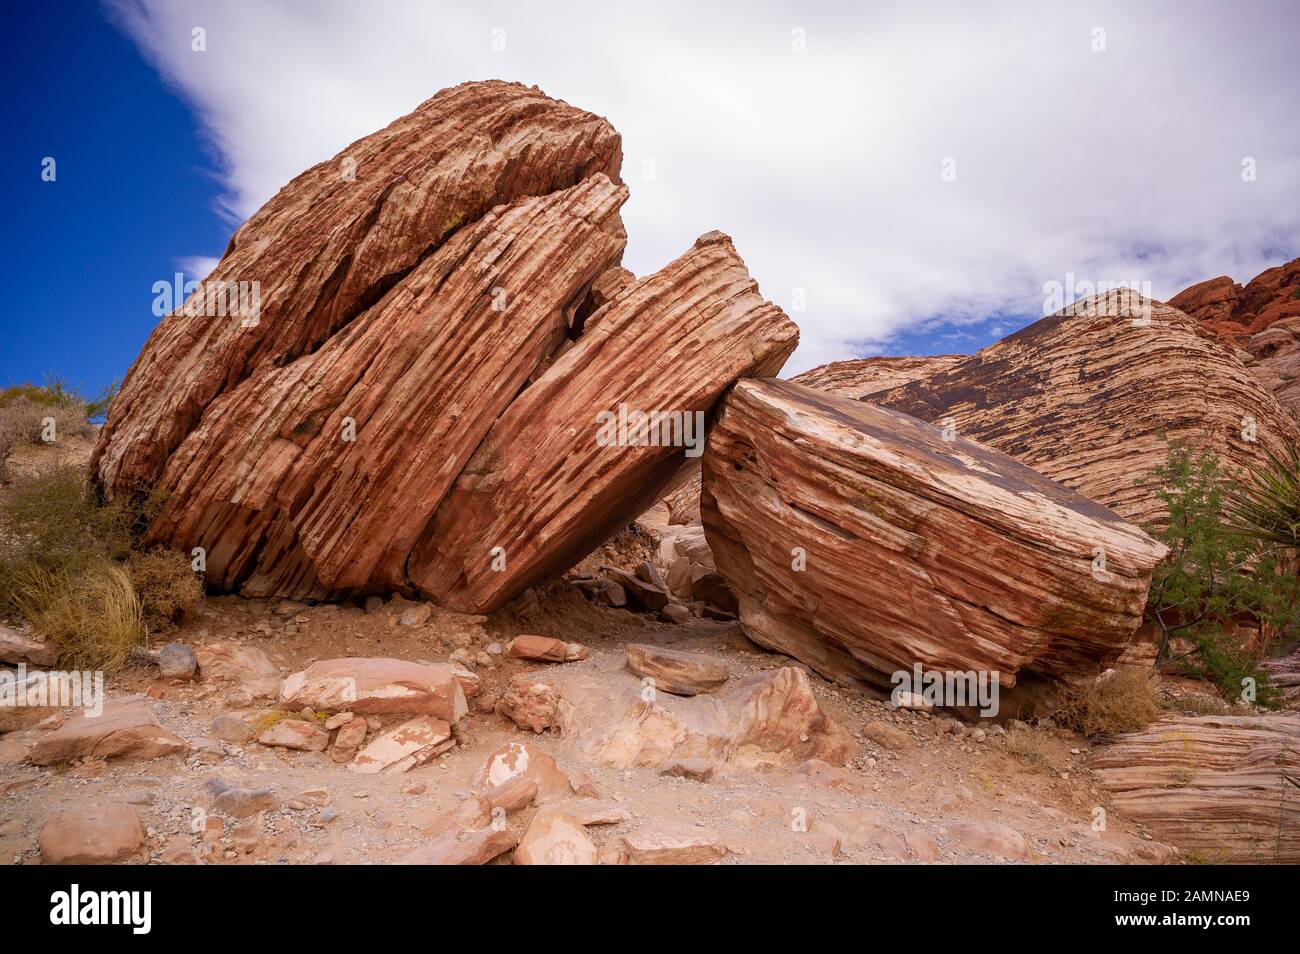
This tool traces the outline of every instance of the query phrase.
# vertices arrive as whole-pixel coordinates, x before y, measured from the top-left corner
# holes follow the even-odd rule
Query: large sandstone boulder
[[[1264,460],[1263,448],[1279,449],[1300,438],[1300,431],[1277,401],[1225,346],[1201,332],[1195,321],[1179,311],[1124,289],[1078,302],[933,375],[867,398],[871,403],[906,413],[997,449],[1137,523],[1158,522],[1164,515],[1150,471],[1167,460],[1169,439],[1212,449],[1229,470]]]
[[[618,264],[627,241],[618,212],[629,192],[619,180],[620,139],[607,122],[519,85],[491,82],[458,86],[294,180],[239,230],[211,281],[261,280],[263,305],[256,321],[172,313],[152,335],[116,400],[93,457],[98,483],[110,497],[154,488],[167,502],[148,530],[148,542],[205,550],[207,583],[251,596],[313,597],[416,588],[450,606],[477,611],[499,607],[537,581],[574,563],[642,510],[685,460],[682,447],[600,444],[598,411],[707,412],[737,377],[775,373],[796,343],[797,331],[776,307],[763,301],[727,237],[712,232],[665,270],[636,282]]]
[[[1101,787],[1110,793],[1112,805],[1119,812],[1150,827],[1165,840],[1189,852],[1202,861],[1217,863],[1300,863],[1300,803],[1296,786],[1300,773],[1300,715],[1238,716],[1168,717],[1101,750],[1089,763]]]
[[[704,461],[703,522],[718,567],[739,594],[741,620],[750,639],[800,659],[828,677],[889,690],[893,673],[926,670],[999,673],[1003,711],[1015,686],[1027,711],[1045,690],[1093,677],[1122,651],[1140,621],[1151,575],[1166,549],[1110,511],[974,440],[945,440],[939,430],[910,417],[785,381],[743,381],[732,391],[711,434]]]
[[[1247,365],[1293,414],[1300,420],[1300,257],[1284,265],[1268,269],[1243,286],[1224,276],[1196,284],[1170,299],[1169,304],[1195,318],[1230,346],[1244,350]]]

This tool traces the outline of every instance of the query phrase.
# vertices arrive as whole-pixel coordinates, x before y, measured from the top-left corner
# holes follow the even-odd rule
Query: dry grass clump
[[[200,603],[203,597],[203,588],[185,556],[177,551],[157,548],[148,552],[134,554],[130,559],[130,579],[140,599],[146,621],[151,628],[162,628],[178,621]]]
[[[1049,769],[1050,742],[1040,733],[1031,729],[1013,726],[1007,734],[1006,748],[1009,753],[1021,757],[1038,769]]]
[[[142,553],[133,551],[133,527],[147,519],[146,508],[100,505],[81,466],[65,464],[17,481],[0,506],[0,615],[22,615],[40,635],[59,648],[63,664],[108,671],[122,666],[147,639],[150,624],[167,625],[200,601],[202,587],[182,555],[165,551]]]
[[[1182,714],[1195,716],[1216,715],[1225,715],[1233,713],[1233,707],[1220,698],[1199,692],[1189,691],[1177,695],[1173,695],[1161,700],[1161,705],[1164,709]]]
[[[1106,675],[1087,685],[1068,692],[1055,715],[1057,722],[1085,736],[1110,735],[1140,730],[1156,719],[1159,709],[1155,689],[1148,673],[1135,670],[1119,670]]]
[[[21,611],[41,635],[58,647],[62,664],[78,668],[109,671],[120,668],[145,641],[146,631],[141,603],[124,568],[108,560],[98,560],[84,567],[74,575],[29,565],[17,573],[14,597]]]

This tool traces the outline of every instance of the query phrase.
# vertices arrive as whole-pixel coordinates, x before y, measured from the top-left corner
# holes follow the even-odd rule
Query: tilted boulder
[[[873,404],[897,410],[984,443],[1087,496],[1135,523],[1159,522],[1165,515],[1151,471],[1166,462],[1170,439],[1213,450],[1228,472],[1264,460],[1264,447],[1277,451],[1300,438],[1300,432],[1288,413],[1226,346],[1201,331],[1195,321],[1177,310],[1123,289],[1074,303],[941,372],[866,398]]]
[[[1288,714],[1269,716],[1235,716],[1167,717],[1100,750],[1089,762],[1101,787],[1109,793],[1114,810],[1149,827],[1163,839],[1211,863],[1300,863],[1300,798],[1296,798],[1296,780],[1300,775],[1300,716]]]
[[[620,138],[606,121],[516,84],[488,82],[443,91],[410,114],[294,180],[239,230],[210,281],[259,280],[263,305],[254,319],[175,311],[153,333],[113,406],[92,460],[99,485],[108,497],[155,491],[165,503],[146,533],[147,542],[205,551],[207,584],[246,595],[309,598],[414,589],[458,609],[490,610],[579,559],[639,512],[685,460],[682,446],[608,446],[598,443],[597,411],[635,404],[638,410],[705,414],[740,375],[775,373],[796,343],[797,331],[775,306],[763,301],[727,237],[712,232],[663,271],[636,282],[619,264],[627,241],[618,212],[629,192],[619,180]]]
[[[998,674],[1004,712],[1013,686],[1025,712],[1064,683],[1091,678],[1122,651],[1140,621],[1153,570],[1167,549],[1112,512],[996,451],[960,437],[948,442],[939,430],[914,418],[784,381],[743,381],[728,395],[704,458],[702,513],[714,560],[739,596],[741,622],[751,640],[799,659],[830,678],[891,690],[893,673],[938,670]]]

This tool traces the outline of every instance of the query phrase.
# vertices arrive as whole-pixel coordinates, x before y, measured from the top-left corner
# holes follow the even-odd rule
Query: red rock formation
[[[1168,717],[1140,732],[1122,737],[1089,761],[1101,787],[1110,793],[1115,810],[1148,826],[1163,839],[1193,853],[1200,861],[1215,863],[1300,863],[1300,801],[1295,784],[1300,775],[1300,718],[1294,715]]]
[[[1224,276],[1196,284],[1170,299],[1169,304],[1194,317],[1222,340],[1247,354],[1246,363],[1293,414],[1300,420],[1300,262],[1300,257],[1284,265],[1268,269],[1243,286]]]
[[[999,672],[1003,712],[1027,711],[1056,686],[1092,677],[1118,656],[1139,624],[1152,572],[1166,549],[1112,512],[993,450],[962,438],[946,441],[936,429],[913,418],[785,381],[743,381],[728,395],[704,457],[703,524],[718,567],[738,594],[745,633],[758,643],[800,659],[828,677],[884,689],[892,689],[891,674],[920,664],[925,670]],[[1012,686],[1024,700],[1007,707]]]
[[[793,381],[831,393],[857,399],[920,379],[948,369],[964,359],[964,355],[938,355],[940,356],[874,357],[836,361],[816,367],[793,377]]]
[[[452,605],[477,611],[497,607],[548,574],[568,567],[637,515],[683,462],[682,447],[597,447],[595,411],[628,403],[646,411],[709,412],[723,390],[743,374],[775,374],[794,346],[798,331],[758,290],[726,237],[713,232],[665,270],[637,282],[619,263],[626,240],[618,212],[628,193],[618,181],[619,136],[605,121],[514,84],[488,82],[445,90],[411,114],[294,180],[239,230],[213,279],[259,278],[263,305],[256,324],[173,312],[149,339],[102,433],[93,462],[107,496],[153,489],[165,503],[146,534],[149,542],[205,551],[208,584],[252,596],[283,595],[297,598],[418,588]]]
[[[218,282],[259,282],[260,311],[255,321],[186,314],[179,307],[154,331],[115,398],[93,458],[102,487],[111,495],[156,482],[171,453],[202,419],[215,399],[258,372],[284,366],[315,350],[350,323],[467,224],[477,221],[492,207],[562,190],[601,172],[617,183],[621,157],[621,137],[606,121],[518,84],[491,81],[465,84],[440,92],[409,114],[296,177],[236,231],[219,265],[206,281],[204,292],[214,298]]]
[[[1196,323],[1181,312],[1124,290],[1088,299],[1038,322],[937,374],[872,396],[869,401],[939,425],[950,424],[956,433],[994,447],[1135,522],[1159,521],[1164,513],[1149,473],[1167,459],[1169,438],[1213,449],[1229,471],[1263,460],[1262,448],[1280,449],[1300,439],[1300,429],[1277,401],[1224,345],[1200,333]]]

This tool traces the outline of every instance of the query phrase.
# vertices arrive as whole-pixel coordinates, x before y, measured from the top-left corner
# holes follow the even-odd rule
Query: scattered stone
[[[400,625],[411,627],[426,625],[433,611],[432,605],[427,603],[418,603],[406,608],[402,613],[399,620]]]
[[[246,788],[235,785],[215,776],[204,784],[204,790],[211,806],[218,811],[235,818],[245,818],[263,811],[271,811],[276,808],[277,802],[273,788]]]
[[[729,669],[725,661],[717,657],[675,650],[644,644],[631,643],[626,646],[627,667],[638,675],[654,679],[655,687],[671,693],[688,696],[711,691],[721,686],[728,679]]]
[[[354,750],[359,748],[364,742],[369,726],[365,718],[353,716],[339,727],[333,743],[337,748]],[[327,721],[326,728],[330,728]]]
[[[514,677],[496,706],[496,711],[512,721],[520,728],[539,734],[549,728],[558,728],[560,724],[558,708],[562,696],[557,688],[539,679],[535,679],[528,674],[521,674]]]
[[[329,743],[329,734],[318,723],[297,719],[282,719],[261,730],[257,735],[257,741],[263,745],[305,751],[324,751]]]
[[[478,679],[471,673],[461,673],[449,665],[415,663],[393,658],[366,657],[331,659],[314,663],[305,670],[291,675],[284,680],[280,690],[281,702],[288,707],[307,706],[328,712],[350,711],[360,715],[391,713],[425,714],[451,722],[457,721],[467,713],[465,683],[478,687]]]
[[[622,838],[620,844],[630,864],[643,865],[707,864],[721,860],[727,853],[726,845],[719,835],[709,829],[673,823],[664,823],[640,829]]]
[[[914,740],[903,730],[887,722],[880,720],[872,720],[863,725],[862,733],[865,737],[881,747],[897,752],[906,752],[914,747]]]
[[[988,854],[1011,861],[1026,861],[1030,859],[1030,849],[1028,843],[1020,833],[1005,825],[993,822],[981,821],[959,821],[950,823],[946,827],[949,835],[969,850],[982,854]]]
[[[704,782],[710,780],[714,774],[715,768],[711,762],[701,757],[689,757],[671,760],[660,766],[659,775],[686,778]]]
[[[5,625],[0,625],[0,662],[16,665],[25,663],[34,666],[54,666],[59,655],[56,648]]]
[[[324,723],[324,728],[329,731],[338,729],[350,722],[356,717],[354,713],[350,711],[343,711],[330,716]]]
[[[67,720],[62,727],[41,736],[33,745],[30,758],[36,765],[51,765],[85,758],[145,760],[189,752],[189,744],[162,727],[145,702],[138,697],[105,702],[101,713],[97,716],[82,708]]]
[[[350,770],[365,774],[387,773],[394,774],[405,772],[432,759],[456,745],[448,721],[422,714],[383,731],[359,752],[349,766]]]
[[[540,796],[545,800],[568,796],[572,790],[567,777],[550,755],[527,743],[517,742],[508,742],[489,756],[477,778],[476,787],[481,790],[486,790],[503,784],[517,777],[522,777],[533,781],[537,784]]]
[[[90,865],[109,864],[134,859],[142,860],[145,834],[138,815],[134,809],[125,805],[106,805],[66,810],[55,815],[46,822],[38,834],[42,863],[56,865]]]
[[[218,739],[240,745],[246,744],[253,739],[256,733],[252,723],[253,711],[244,710],[228,712],[217,716],[213,721],[211,730],[214,737]]]
[[[518,865],[593,865],[597,863],[598,851],[582,825],[559,809],[547,807],[539,810],[534,816],[513,855],[513,862]]]
[[[377,595],[370,595],[365,598],[363,605],[364,612],[368,614],[372,614],[381,610],[385,606],[383,598]]]
[[[686,606],[673,602],[666,605],[660,612],[660,617],[669,622],[677,624],[684,624],[689,622],[693,618],[690,610]]]
[[[446,832],[429,844],[404,856],[399,863],[410,865],[482,865],[515,847],[519,840],[509,828],[488,827],[480,831],[469,834],[462,839],[457,831]]]
[[[158,657],[160,675],[164,678],[180,681],[190,681],[196,678],[198,667],[197,655],[191,647],[183,643],[171,642],[163,646]]]
[[[578,643],[568,643],[551,637],[524,634],[516,637],[507,644],[505,651],[508,656],[535,661],[556,662],[578,661],[587,658],[587,648]]]

